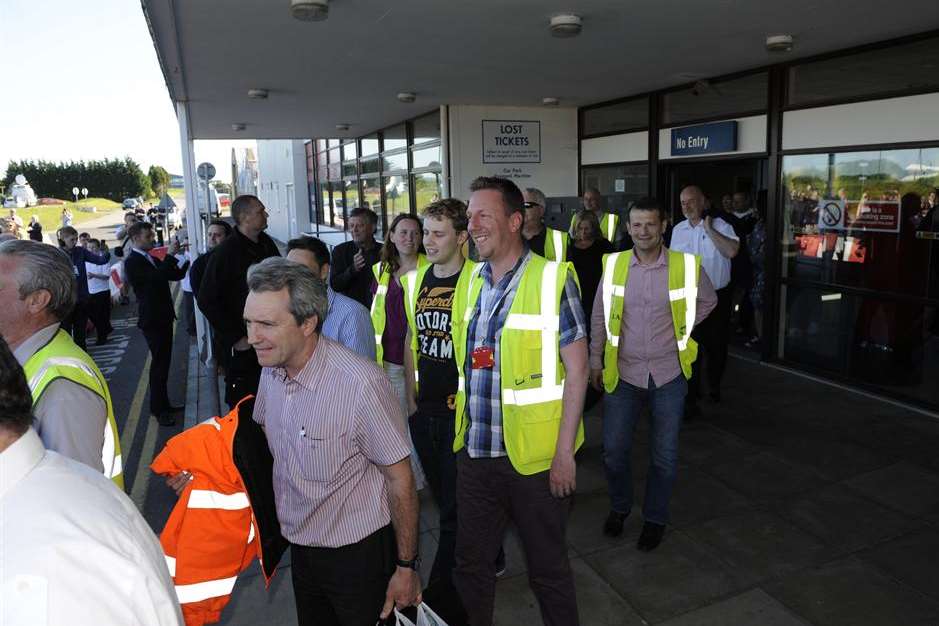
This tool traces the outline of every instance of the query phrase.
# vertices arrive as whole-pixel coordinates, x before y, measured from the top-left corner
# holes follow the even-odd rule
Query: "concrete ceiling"
[[[288,0],[141,0],[173,100],[189,102],[191,133],[195,139],[332,137],[361,135],[445,104],[539,105],[543,96],[559,97],[563,106],[579,106],[805,56],[924,31],[939,25],[939,3],[934,0],[629,0],[477,0],[470,2],[431,0],[332,0],[327,22],[302,23],[290,17]],[[562,11],[581,14],[585,28],[577,39],[556,39],[548,34],[549,17]],[[766,34],[792,33],[796,47],[788,54],[769,54],[763,46]],[[271,90],[267,101],[249,100],[246,94],[251,87]],[[417,102],[403,105],[394,98],[399,91],[417,92]],[[245,132],[233,132],[231,123],[247,123]],[[336,123],[350,123],[348,132],[336,132]]]

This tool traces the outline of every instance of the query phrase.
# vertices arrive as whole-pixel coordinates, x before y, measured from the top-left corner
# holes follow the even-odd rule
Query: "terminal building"
[[[297,20],[289,1],[245,0],[237,3],[143,0],[143,7],[180,126],[186,182],[195,180],[194,139],[259,139],[259,193],[272,215],[271,235],[284,239],[308,231],[334,243],[342,240],[349,209],[367,205],[380,215],[380,231],[399,213],[418,212],[435,197],[468,197],[469,182],[479,175],[509,176],[521,187],[539,187],[550,199],[548,220],[568,220],[585,188],[598,188],[609,211],[624,215],[631,201],[650,194],[664,201],[675,221],[682,219],[678,197],[685,184],[697,184],[717,207],[725,195],[743,191],[765,218],[765,284],[760,361],[936,414],[939,410],[939,200],[939,30],[939,5],[933,1],[820,3],[803,0],[730,4],[716,0],[642,5],[585,0],[573,4],[481,1],[472,3],[339,1],[293,2],[297,16],[315,8],[320,21]],[[267,159],[281,163],[266,175]]]

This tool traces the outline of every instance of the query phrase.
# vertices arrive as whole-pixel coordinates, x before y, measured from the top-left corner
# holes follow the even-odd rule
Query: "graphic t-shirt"
[[[448,405],[449,398],[451,406],[457,387],[457,372],[454,355],[451,331],[451,314],[454,295],[460,272],[444,278],[435,277],[432,268],[425,273],[418,295],[415,310],[415,321],[417,332],[419,386],[417,399],[420,404],[430,404],[442,408]]]

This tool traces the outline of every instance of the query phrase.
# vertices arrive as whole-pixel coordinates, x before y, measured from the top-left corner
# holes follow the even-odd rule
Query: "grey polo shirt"
[[[105,428],[107,424],[107,405],[101,397],[85,387],[65,379],[58,379],[48,385],[39,402],[33,409],[35,419],[34,427],[46,448],[85,464],[100,472],[104,471],[102,457]],[[30,357],[52,340],[60,325],[55,323],[36,332],[16,348],[14,355],[20,365],[24,365]]]

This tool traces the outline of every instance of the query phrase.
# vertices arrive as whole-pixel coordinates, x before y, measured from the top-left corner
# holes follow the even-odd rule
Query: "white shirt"
[[[183,626],[182,615],[159,542],[130,499],[102,474],[52,451],[45,451],[37,434],[31,428],[0,455],[0,597],[0,624],[6,626],[83,625],[92,626]]]
[[[694,254],[701,257],[701,265],[716,291],[729,285],[731,273],[731,259],[722,255],[706,232],[703,218],[694,228],[687,219],[676,224],[673,230],[669,247],[673,250]],[[731,225],[720,218],[712,218],[712,225],[714,230],[732,240],[739,241]]]
[[[190,278],[191,265],[181,282],[181,286],[184,292],[192,293]],[[184,253],[177,255],[177,266],[182,267],[185,263],[190,261],[190,256],[188,251],[184,252]]]
[[[92,278],[91,273],[109,276],[110,266],[108,263],[102,264],[95,264],[85,261],[88,287],[89,294],[95,294],[109,290],[109,279]]]

